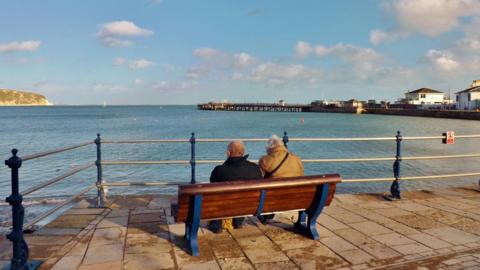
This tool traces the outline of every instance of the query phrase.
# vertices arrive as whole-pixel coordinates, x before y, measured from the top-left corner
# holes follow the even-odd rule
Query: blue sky
[[[105,101],[109,104],[192,104],[214,100],[226,100],[238,102],[271,102],[281,99],[294,103],[306,103],[318,99],[363,99],[394,100],[402,96],[405,91],[425,87],[454,92],[466,88],[473,79],[480,79],[480,0],[425,0],[371,1],[183,1],[161,0],[111,1],[0,1],[0,87],[38,92],[46,95],[54,104],[100,104]]]

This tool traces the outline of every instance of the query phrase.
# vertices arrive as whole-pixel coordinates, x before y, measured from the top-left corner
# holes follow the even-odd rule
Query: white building
[[[422,105],[439,104],[443,104],[445,101],[445,95],[443,92],[427,88],[421,88],[416,90],[405,93],[405,100],[407,104]]]
[[[480,80],[474,80],[470,87],[462,91],[457,92],[456,95],[456,108],[460,110],[473,110],[480,109]]]

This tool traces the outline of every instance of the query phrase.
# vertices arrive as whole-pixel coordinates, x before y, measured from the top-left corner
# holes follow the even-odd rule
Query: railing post
[[[385,198],[389,200],[397,200],[401,199],[401,194],[399,186],[399,181],[400,177],[402,156],[401,155],[401,143],[402,139],[401,132],[397,130],[396,141],[396,153],[395,160],[393,166],[393,172],[395,179],[392,183],[390,189],[390,195],[386,197]]]
[[[286,131],[284,131],[283,142],[285,146],[285,147],[289,148],[288,147],[289,138]]]
[[[22,164],[22,159],[17,156],[18,150],[16,149],[12,149],[12,157],[5,161],[5,165],[11,169],[11,185],[12,193],[6,200],[12,207],[12,230],[6,237],[12,242],[13,248],[13,252],[11,262],[5,269],[19,270],[28,269],[35,269],[42,263],[39,261],[34,261],[28,262],[29,252],[28,246],[23,236],[24,210],[22,203],[23,198],[19,191],[19,169]]]
[[[306,227],[307,221],[307,216],[305,211],[299,211],[298,214],[298,219],[295,225],[297,228],[301,228]],[[287,149],[288,147],[289,138],[286,131],[284,131],[284,135],[282,139],[284,144]]]
[[[195,168],[196,164],[195,157],[195,142],[196,144],[195,133],[193,132],[192,131],[190,140],[191,148],[191,157],[190,161],[191,169],[191,184],[195,184],[196,183],[195,174]]]
[[[102,208],[104,207],[105,201],[105,191],[103,187],[102,188],[103,178],[103,170],[101,162],[102,158],[101,157],[101,138],[99,132],[96,139],[95,139],[97,159],[96,158],[95,164],[97,168],[97,179],[96,183],[97,187],[97,207]]]

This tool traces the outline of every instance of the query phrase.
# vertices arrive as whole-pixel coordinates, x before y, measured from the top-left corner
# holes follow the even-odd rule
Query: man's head
[[[245,148],[244,144],[240,141],[233,141],[231,142],[230,142],[227,148],[227,157],[243,157],[245,152]]]
[[[266,148],[267,153],[268,153],[273,149],[279,146],[284,146],[283,140],[281,138],[274,134],[269,138],[267,143]]]

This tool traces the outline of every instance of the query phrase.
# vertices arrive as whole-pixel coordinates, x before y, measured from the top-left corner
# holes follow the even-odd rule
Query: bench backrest
[[[339,174],[331,174],[327,175],[316,175],[296,177],[250,180],[243,180],[227,182],[183,185],[179,186],[178,199],[178,209],[176,217],[177,222],[185,222],[189,212],[192,208],[194,195],[202,195],[201,212],[200,219],[218,219],[222,218],[243,216],[256,215],[261,200],[262,190],[264,193],[263,208],[262,213],[267,213],[305,209],[309,208],[313,203],[317,193],[317,187],[325,184],[329,184],[329,191],[326,205],[329,205],[333,197],[337,183],[342,182]]]

